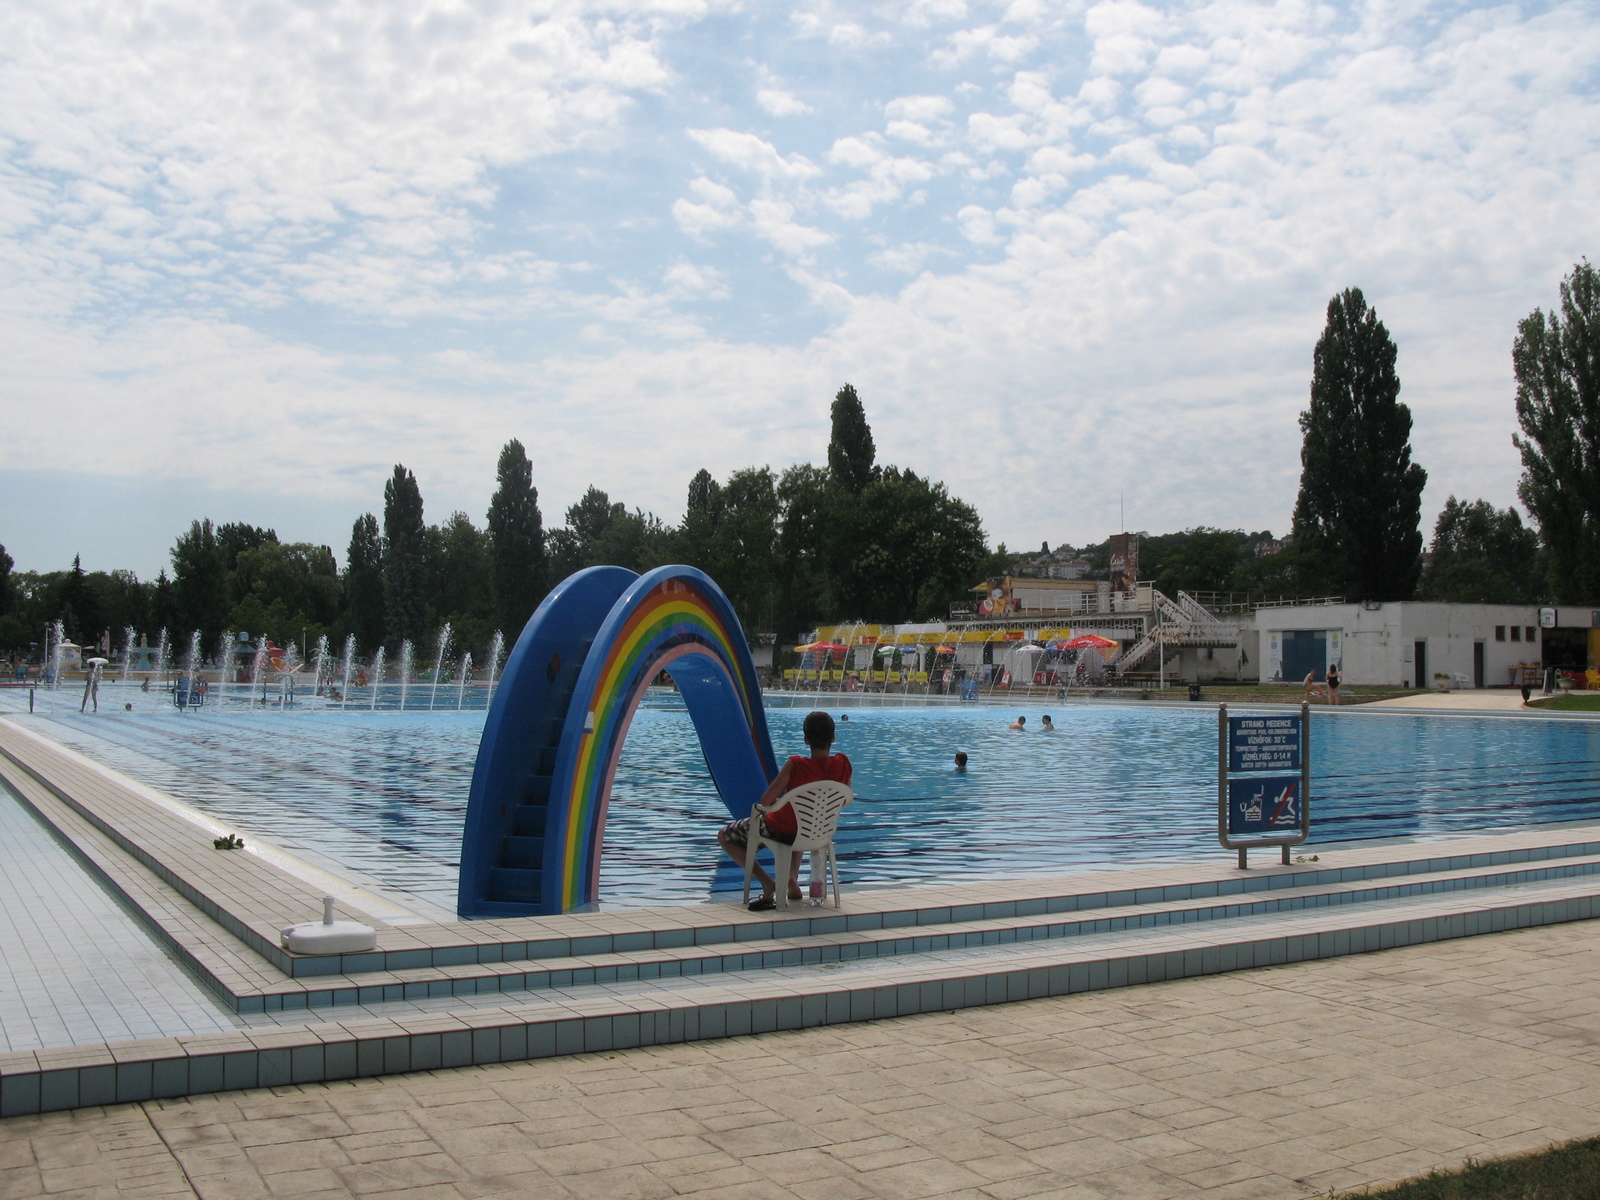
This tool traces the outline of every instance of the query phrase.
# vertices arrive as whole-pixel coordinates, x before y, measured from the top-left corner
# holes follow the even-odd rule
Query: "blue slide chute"
[[[695,568],[667,565],[641,576],[614,566],[578,572],[553,591],[518,638],[488,715],[473,778],[462,848],[458,910],[465,918],[559,913],[592,904],[597,899],[600,853],[611,784],[632,715],[650,682],[665,669],[684,697],[714,782],[730,813],[743,816],[777,771],[749,647],[730,604],[715,583]]]

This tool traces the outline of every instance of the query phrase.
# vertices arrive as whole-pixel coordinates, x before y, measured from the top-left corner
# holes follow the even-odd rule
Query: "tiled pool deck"
[[[1564,925],[1120,990],[751,1037],[78,1109],[0,1121],[0,1196],[87,1200],[127,1194],[154,1200],[385,1197],[443,1200],[474,1198],[770,1200],[1289,1200],[1397,1180],[1597,1132],[1600,1109],[1600,956],[1592,923]]]
[[[283,856],[215,852],[208,824],[0,718],[0,1001],[0,1195],[600,1196],[949,1197],[978,1200],[1297,1196],[1381,1182],[1595,1132],[1600,1123],[1600,944],[1585,917],[1600,915],[1600,827],[1567,827],[1419,845],[1375,844],[1322,853],[1320,863],[1236,872],[1229,857],[1181,867],[848,895],[845,911],[799,909],[774,919],[715,904],[470,924],[422,921],[356,886],[338,887],[342,910],[380,928],[380,953],[339,960],[292,959],[274,947],[277,927],[315,915],[327,876]]]
[[[276,948],[276,929],[315,914],[325,878],[277,855],[214,851],[209,826],[73,753],[0,719],[0,773],[19,799],[8,817],[34,841],[37,878],[17,880],[16,912],[36,912],[18,925],[20,961],[43,963],[0,1000],[9,1053],[0,1056],[0,1114],[608,1050],[954,1009],[1386,948],[1600,914],[1600,828],[1568,828],[1420,846],[1378,845],[1325,854],[1321,863],[1236,872],[1230,860],[1083,876],[852,893],[844,911],[800,909],[766,918],[721,904],[485,922],[424,922],[356,889],[344,889],[343,911],[381,930],[376,954],[299,960]],[[107,900],[92,875],[135,915]]]

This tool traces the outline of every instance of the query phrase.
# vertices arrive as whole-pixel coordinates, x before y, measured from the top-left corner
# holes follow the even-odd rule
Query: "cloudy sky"
[[[282,537],[343,545],[397,460],[417,471],[431,520],[460,507],[482,522],[499,447],[511,435],[528,444],[548,521],[590,485],[676,520],[692,472],[822,459],[831,395],[847,379],[863,396],[883,459],[943,478],[1012,546],[1096,540],[1117,529],[1120,494],[1129,528],[1287,527],[1298,475],[1298,426],[1327,297],[1359,285],[1396,338],[1430,523],[1447,494],[1515,501],[1510,344],[1518,318],[1556,300],[1559,280],[1579,258],[1600,256],[1600,11],[1592,4],[1286,3],[816,3],[257,0],[247,5],[166,0],[0,4],[0,538],[23,567],[160,568],[174,535],[197,515],[276,526]]]

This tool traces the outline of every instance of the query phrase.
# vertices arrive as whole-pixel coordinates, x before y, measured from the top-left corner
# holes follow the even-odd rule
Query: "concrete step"
[[[1595,876],[1579,873],[1564,877],[1426,892],[1357,903],[1331,903],[1215,920],[1190,921],[1031,941],[686,976],[538,990],[437,1001],[347,1005],[232,1033],[0,1055],[0,1116],[250,1087],[273,1086],[660,1044],[907,1015],[1125,986],[1372,951],[1600,915]]]
[[[1280,926],[1289,914],[1315,915],[1352,906],[1381,906],[1412,898],[1459,895],[1459,905],[1469,912],[1482,905],[1471,893],[1493,893],[1537,883],[1575,883],[1579,893],[1600,895],[1600,854],[1563,856],[1504,866],[1460,866],[1453,869],[1414,872],[1386,869],[1374,879],[1348,867],[1275,877],[1283,886],[1251,890],[1215,898],[1147,901],[1114,905],[1086,904],[1070,914],[986,917],[965,913],[965,919],[822,931],[789,929],[798,922],[777,923],[784,936],[483,963],[356,974],[310,982],[294,979],[239,999],[239,1011],[255,1012],[560,988],[570,988],[891,957],[1201,925],[1229,926],[1206,937],[1230,937],[1251,918],[1275,918]],[[1122,893],[1087,893],[1080,899],[1127,898]],[[841,925],[844,914],[830,913],[813,921]],[[1358,875],[1342,882],[1319,877],[1332,875]],[[1405,866],[1440,860],[1417,859]]]

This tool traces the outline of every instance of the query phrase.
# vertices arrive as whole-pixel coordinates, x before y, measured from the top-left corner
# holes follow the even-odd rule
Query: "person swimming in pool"
[[[1055,727],[1049,714],[1044,714],[1041,719],[1042,723],[1042,731],[1047,732],[1053,732]]]
[[[1026,719],[1025,715],[1020,715],[1017,719],[1007,727],[1013,731],[1026,731]]]
[[[968,756],[965,751],[957,751],[954,756],[954,768],[957,773],[965,773],[967,768]]]

